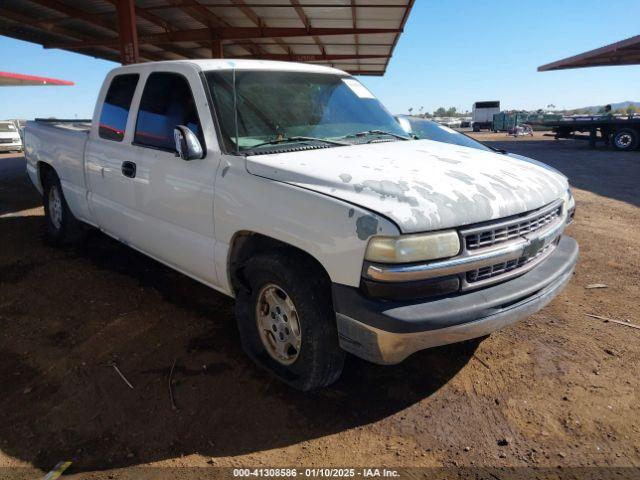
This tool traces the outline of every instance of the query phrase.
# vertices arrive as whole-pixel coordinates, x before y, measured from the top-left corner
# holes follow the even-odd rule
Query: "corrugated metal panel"
[[[217,28],[302,28],[345,29],[345,34],[315,35],[308,33],[298,36],[247,38],[232,39],[233,34],[222,41],[225,56],[288,59],[335,65],[353,72],[383,73],[400,33],[356,33],[353,29],[384,29],[401,30],[415,0],[270,0],[136,0],[138,36],[165,35],[150,45],[144,37],[140,48],[141,56],[154,59],[193,58],[205,58],[211,55],[211,42]],[[49,46],[64,48],[112,60],[118,57],[119,46],[111,40],[117,35],[117,18],[113,0],[58,0],[58,4],[45,0],[3,0],[0,4],[0,33]],[[176,41],[175,36],[183,32],[191,41]],[[210,27],[213,33],[205,32]]]

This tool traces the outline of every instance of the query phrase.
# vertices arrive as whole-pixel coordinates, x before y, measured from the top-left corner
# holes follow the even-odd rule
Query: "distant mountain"
[[[621,109],[625,109],[632,105],[640,109],[640,102],[628,101],[622,101],[624,102],[611,103],[612,110],[615,111]],[[600,109],[604,107],[604,105],[599,105],[597,106],[591,106],[568,110],[571,112],[584,112],[588,111],[589,113],[596,114]]]

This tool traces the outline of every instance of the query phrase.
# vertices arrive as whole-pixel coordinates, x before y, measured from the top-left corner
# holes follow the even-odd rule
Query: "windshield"
[[[411,127],[412,133],[421,139],[425,139],[452,144],[478,149],[488,151],[493,150],[463,133],[429,120],[403,117],[407,119]]]
[[[1,122],[0,125],[0,132],[15,132],[16,130],[15,126],[11,123],[5,122]]]
[[[324,147],[338,146],[350,143],[362,143],[365,136],[367,141],[383,136],[385,140],[392,141],[407,136],[393,117],[371,93],[354,78],[329,74],[283,71],[234,71],[206,71],[205,76],[209,86],[224,143],[228,152],[247,152],[268,148],[270,153],[286,147],[278,142],[317,142]],[[234,105],[237,101],[237,145]],[[234,73],[236,84],[236,98],[234,99],[233,85]]]

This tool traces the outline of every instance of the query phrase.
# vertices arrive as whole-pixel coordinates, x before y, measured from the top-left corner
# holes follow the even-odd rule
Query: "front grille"
[[[562,213],[562,203],[555,203],[554,205],[545,207],[511,220],[494,223],[485,227],[479,227],[466,231],[461,232],[464,238],[464,244],[467,250],[472,250],[490,246],[505,242],[520,237],[525,234],[534,232],[552,223],[561,217]]]
[[[0,143],[14,143],[16,140],[12,138],[0,138]]]
[[[513,271],[526,265],[533,261],[537,260],[550,253],[557,244],[557,241],[551,243],[541,250],[534,257],[526,257],[524,256],[519,258],[469,271],[466,274],[466,279],[468,283],[472,283],[500,276],[509,272]]]

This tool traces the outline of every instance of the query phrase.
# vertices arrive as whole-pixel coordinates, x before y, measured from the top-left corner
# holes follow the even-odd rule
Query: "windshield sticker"
[[[371,98],[371,99],[375,98],[373,94],[365,87],[361,83],[354,79],[341,79],[359,98]]]

